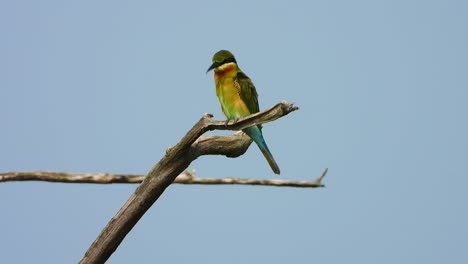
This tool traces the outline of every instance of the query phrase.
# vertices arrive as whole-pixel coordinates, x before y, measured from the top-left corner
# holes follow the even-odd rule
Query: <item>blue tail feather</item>
[[[263,137],[261,130],[258,126],[254,126],[244,129],[243,132],[246,133],[255,142],[261,151],[268,162],[274,173],[279,174],[280,174],[280,170],[279,167],[275,161]]]

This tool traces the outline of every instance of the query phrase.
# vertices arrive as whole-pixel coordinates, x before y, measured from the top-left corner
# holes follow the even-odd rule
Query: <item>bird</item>
[[[214,71],[214,77],[216,92],[222,111],[228,120],[235,120],[259,112],[258,95],[255,86],[249,77],[240,69],[234,56],[229,50],[220,50],[213,55],[211,66],[208,68],[207,73],[212,70]],[[243,129],[242,131],[250,137],[254,141],[261,151],[275,174],[280,174],[280,169],[273,157],[264,139],[261,124]]]

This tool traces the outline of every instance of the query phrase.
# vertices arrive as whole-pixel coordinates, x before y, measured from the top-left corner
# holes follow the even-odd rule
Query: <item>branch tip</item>
[[[214,117],[214,115],[210,113],[205,113],[203,116],[203,118],[207,118],[210,119]]]
[[[324,170],[323,170],[321,175],[315,180],[313,181],[322,187],[324,187],[326,186],[322,184],[322,181],[323,179],[326,175],[328,171],[328,168],[324,168]]]

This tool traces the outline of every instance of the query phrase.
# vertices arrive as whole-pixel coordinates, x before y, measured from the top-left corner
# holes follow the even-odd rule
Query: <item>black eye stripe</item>
[[[237,63],[234,57],[230,57],[232,58],[228,58],[224,60],[223,60],[221,64],[225,64],[230,63],[232,62]]]

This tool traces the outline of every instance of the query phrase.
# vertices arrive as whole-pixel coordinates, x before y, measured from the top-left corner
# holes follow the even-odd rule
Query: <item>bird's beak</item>
[[[220,64],[219,62],[214,62],[208,69],[206,72],[207,73],[215,68],[216,68],[221,65]]]

